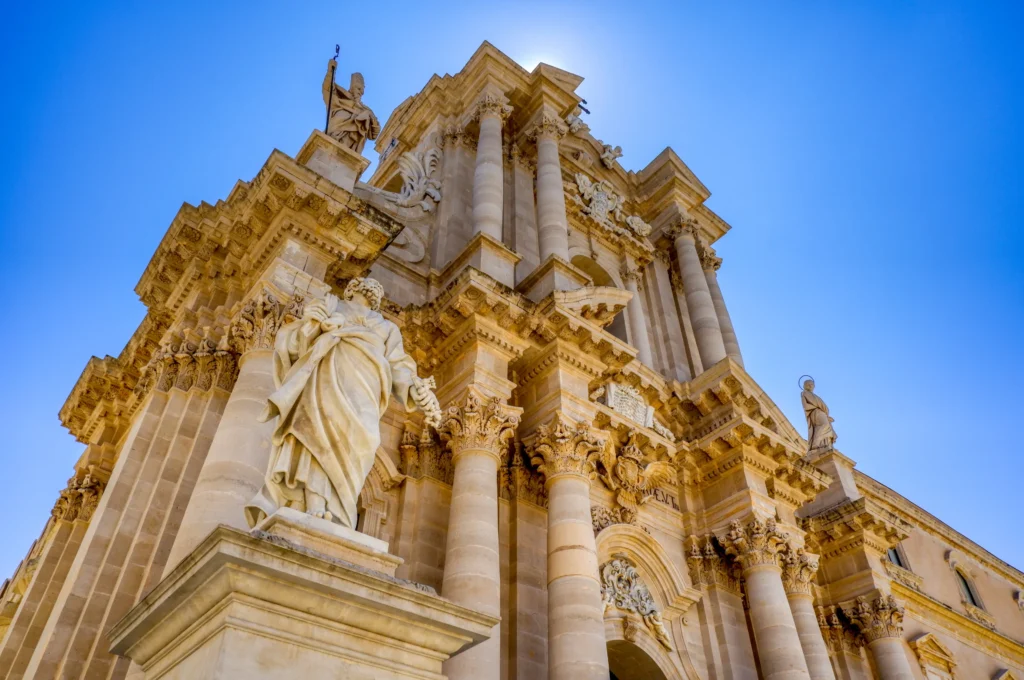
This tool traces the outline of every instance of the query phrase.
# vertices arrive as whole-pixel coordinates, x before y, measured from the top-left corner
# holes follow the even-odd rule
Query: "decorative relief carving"
[[[845,616],[841,610],[833,606],[817,607],[818,622],[827,647],[831,653],[848,652],[855,652],[864,645],[864,641],[861,635],[844,622]]]
[[[917,591],[921,591],[921,587],[923,583],[923,578],[909,570],[895,564],[887,558],[882,558],[882,564],[890,578],[904,585]]]
[[[621,146],[614,146],[607,144],[602,145],[601,161],[604,166],[609,169],[613,168],[617,159],[621,157],[623,154]]]
[[[642,426],[653,430],[662,437],[674,442],[676,437],[670,430],[655,419],[653,407],[648,406],[642,394],[635,387],[618,383],[609,383],[590,392],[590,399],[605,404],[613,410]]]
[[[559,475],[570,474],[589,477],[594,470],[596,461],[606,443],[608,434],[591,428],[585,421],[573,421],[560,413],[556,413],[551,423],[540,426],[529,447],[531,461],[548,480]]]
[[[736,557],[744,569],[765,565],[778,565],[778,553],[786,544],[787,536],[776,529],[776,521],[772,518],[763,521],[757,517],[744,526],[738,521],[733,520],[724,541],[727,553]]]
[[[519,416],[509,407],[505,405],[495,396],[483,402],[475,393],[470,392],[461,405],[452,406],[446,411],[439,433],[454,459],[467,450],[485,450],[496,456],[500,455],[514,435],[519,422]]]
[[[542,114],[536,123],[526,134],[527,139],[538,141],[540,137],[545,136],[558,141],[567,133],[569,128],[563,121],[556,117],[549,114]]]
[[[80,477],[77,473],[68,480],[67,486],[60,494],[51,512],[54,519],[69,521],[80,520],[88,523],[94,513],[106,484],[88,472]]]
[[[962,599],[962,603],[967,617],[991,630],[995,630],[996,626],[996,621],[994,617],[983,609],[972,604]]]
[[[600,568],[601,578],[601,591],[605,614],[612,608],[626,612],[629,621],[629,614],[636,614],[643,621],[651,635],[669,651],[674,650],[661,615],[648,589],[634,565],[625,554],[617,553]],[[637,629],[630,632],[628,622],[623,636],[635,640]]]
[[[636,216],[626,216],[623,212],[624,201],[606,180],[593,181],[584,173],[575,173],[575,184],[566,184],[573,191],[570,195],[570,199],[580,206],[580,211],[591,218],[601,226],[618,235],[625,235],[643,239],[651,233],[651,226]]]
[[[246,303],[232,323],[230,329],[230,344],[240,354],[259,349],[272,349],[277,332],[282,325],[301,318],[305,302],[302,296],[296,296],[284,304],[272,291],[265,289]]]
[[[525,501],[543,508],[547,507],[548,502],[544,479],[541,474],[524,463],[522,452],[523,444],[517,441],[513,447],[512,455],[507,465],[503,466],[499,469],[499,492],[502,498],[509,500]]]
[[[601,454],[599,476],[609,489],[616,492],[615,499],[622,521],[629,524],[635,524],[640,507],[654,496],[654,489],[667,487],[673,484],[676,478],[676,469],[671,463],[655,461],[644,465],[642,452],[637,443],[637,432],[630,432],[626,445],[619,448],[618,453],[614,444],[610,439]]]
[[[692,582],[695,587],[719,587],[737,594],[741,594],[740,581],[740,568],[735,562],[729,559],[723,551],[717,546],[713,537],[709,535],[702,540],[693,538],[687,560]]]
[[[802,548],[790,549],[780,554],[782,566],[782,578],[784,587],[787,594],[797,593],[810,595],[813,581],[819,565],[817,556],[807,553]]]
[[[237,376],[237,361],[233,352],[216,346],[211,339],[206,338],[196,342],[185,340],[178,342],[167,343],[154,352],[149,362],[143,369],[133,391],[141,398],[154,386],[158,391],[166,392],[173,388],[188,391],[194,389],[205,392],[215,386],[230,391]]]
[[[904,613],[904,609],[895,599],[892,595],[883,595],[870,602],[863,596],[857,598],[847,613],[849,617],[857,626],[868,643],[881,638],[898,638],[902,636],[903,629],[902,624]]]
[[[565,122],[568,128],[569,133],[577,136],[581,136],[590,131],[589,125],[582,120],[579,116],[582,111],[578,106],[566,117]]]
[[[480,119],[484,116],[488,115],[499,116],[503,123],[510,116],[513,111],[513,107],[507,104],[507,99],[503,96],[491,92],[487,92],[476,102],[473,117],[475,119]]]
[[[442,144],[444,148],[456,147],[464,145],[466,141],[466,136],[462,127],[458,125],[450,124],[444,128],[442,135]]]

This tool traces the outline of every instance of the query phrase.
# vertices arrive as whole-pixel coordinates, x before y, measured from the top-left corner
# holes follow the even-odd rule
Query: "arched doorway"
[[[659,666],[645,651],[635,644],[624,640],[613,640],[608,642],[608,651],[610,675],[611,680],[667,680],[666,676]]]
[[[593,281],[593,285],[620,288],[604,268],[591,258],[583,255],[576,255],[571,259],[571,263],[590,277]],[[617,338],[628,343],[624,313],[619,313],[613,321],[606,329],[610,333]]]

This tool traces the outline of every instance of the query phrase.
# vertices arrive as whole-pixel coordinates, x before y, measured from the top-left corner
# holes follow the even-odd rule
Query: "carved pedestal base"
[[[206,678],[243,678],[250,680],[326,677],[393,679],[440,677],[443,660],[488,638],[498,619],[456,605],[436,595],[432,589],[386,575],[366,565],[379,561],[392,571],[400,560],[379,550],[374,539],[349,532],[339,536],[327,522],[275,514],[250,535],[221,525],[110,631],[113,653],[128,657],[141,666],[147,678],[177,679]]]
[[[548,296],[554,290],[568,291],[577,289],[590,283],[588,277],[573,265],[555,256],[551,256],[543,262],[517,286],[517,291],[532,301],[538,302]]]
[[[369,166],[370,161],[354,151],[346,147],[327,135],[316,130],[297,155],[296,160],[348,192],[352,192],[361,174]]]

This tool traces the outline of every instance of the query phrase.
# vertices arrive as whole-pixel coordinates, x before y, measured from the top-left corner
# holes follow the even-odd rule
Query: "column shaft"
[[[274,423],[259,423],[258,419],[275,387],[273,375],[273,352],[269,349],[256,349],[245,353],[239,360],[239,373],[185,513],[164,572],[168,573],[187,555],[220,523],[245,530],[249,529],[242,510],[262,486],[269,460]]]
[[[493,450],[466,450],[461,452],[455,461],[442,593],[448,600],[488,614],[500,615],[500,575],[497,482],[498,457]],[[444,663],[444,672],[453,680],[498,679],[500,675],[500,630],[496,626],[490,639]]]
[[[569,261],[568,227],[559,156],[557,132],[540,131],[537,137],[537,208],[540,249],[540,257],[542,262],[551,256],[557,256],[566,261]]]
[[[483,233],[498,241],[502,240],[503,191],[502,124],[501,112],[493,110],[481,110],[480,126],[475,165],[472,198],[473,234]]]
[[[638,352],[637,359],[646,366],[653,366],[653,359],[641,297],[641,290],[639,284],[639,280],[642,275],[639,269],[625,272],[625,286],[633,295],[628,304],[628,317],[632,341]]]
[[[717,279],[717,273],[715,268],[707,268],[704,273],[719,323],[726,355],[732,358],[742,366],[743,361],[736,333],[732,324],[726,304]]]
[[[789,603],[806,661],[811,680],[836,680],[836,678],[813,605],[813,598],[810,594],[800,593],[788,593]]]
[[[598,559],[590,512],[590,483],[588,478],[573,473],[551,477],[548,482],[548,637],[549,679],[554,680],[607,680],[609,672],[602,603],[598,573]]]
[[[749,613],[764,680],[808,680],[810,676],[800,639],[781,579],[781,569],[773,563],[751,565],[743,570],[749,607]]]
[[[882,637],[868,643],[868,647],[874,659],[881,680],[913,680],[915,676],[912,670],[906,653],[903,647],[902,639],[898,637]]]
[[[692,233],[682,230],[674,241],[683,281],[686,301],[702,364],[705,370],[727,356],[718,317],[696,248],[695,238]]]

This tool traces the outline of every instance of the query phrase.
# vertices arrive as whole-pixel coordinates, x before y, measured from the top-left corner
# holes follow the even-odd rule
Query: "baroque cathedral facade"
[[[320,671],[333,677],[528,680],[539,678],[842,680],[1024,680],[1024,574],[855,467],[828,436],[804,436],[748,374],[721,289],[714,245],[731,227],[704,204],[711,193],[669,147],[637,173],[620,167],[618,147],[603,143],[580,117],[579,76],[542,63],[530,73],[485,42],[458,74],[433,77],[380,125],[361,101],[361,76],[345,91],[324,80],[325,102],[344,111],[348,126],[314,132],[294,157],[275,150],[252,181],[238,181],[224,200],[181,207],[135,288],[148,313],[119,355],[90,359],[60,412],[61,422],[85,448],[38,539],[0,592],[0,680],[65,678],[294,677]],[[302,317],[306,306],[367,275],[385,290],[379,311],[396,326],[423,379],[432,376],[443,415],[438,428],[393,402],[380,420],[381,444],[358,498],[358,527],[368,546],[339,557],[324,539],[250,528],[243,509],[265,482],[274,426],[260,417],[275,386],[275,340],[280,327]],[[827,408],[809,386],[804,401],[811,427],[831,429]],[[373,138],[381,160],[370,178],[359,150]]]

